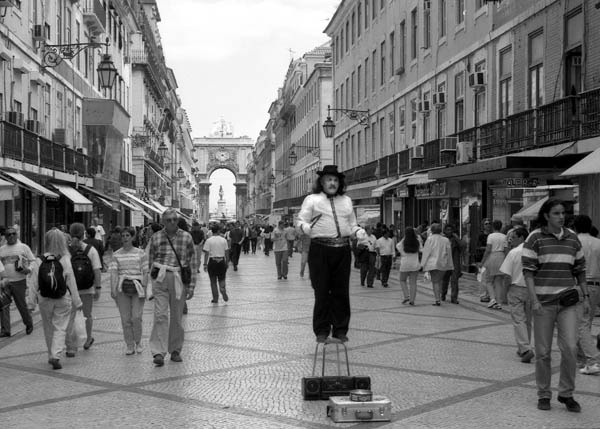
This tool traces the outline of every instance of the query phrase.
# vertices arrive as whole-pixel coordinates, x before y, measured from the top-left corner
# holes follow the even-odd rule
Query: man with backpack
[[[80,297],[83,304],[83,314],[86,320],[86,330],[87,338],[83,347],[86,351],[90,348],[94,341],[92,334],[93,319],[92,315],[93,301],[99,299],[101,286],[101,272],[102,264],[98,253],[92,244],[87,244],[83,242],[85,227],[82,223],[73,223],[70,228],[71,241],[69,245],[69,251],[71,254],[71,263]],[[67,348],[66,357],[74,357],[77,350],[73,326],[76,311],[72,311],[67,332],[66,344]]]

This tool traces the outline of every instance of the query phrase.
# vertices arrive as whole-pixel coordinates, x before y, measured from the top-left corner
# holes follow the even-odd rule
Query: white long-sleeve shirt
[[[324,192],[308,195],[304,200],[300,211],[298,215],[297,226],[306,234],[313,238],[335,238],[339,236],[333,214],[332,204],[334,205],[340,231],[339,237],[348,237],[361,229],[358,225],[352,204],[352,200],[348,196],[342,195],[335,196],[330,199]]]

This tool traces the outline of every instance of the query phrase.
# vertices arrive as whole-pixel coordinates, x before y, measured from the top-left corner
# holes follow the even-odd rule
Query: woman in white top
[[[54,258],[58,259],[63,269],[63,275],[68,289],[63,296],[56,298],[43,297],[40,292],[39,275],[42,260],[38,258],[35,264],[32,264],[31,285],[29,292],[30,301],[34,304],[39,303],[40,311],[48,354],[48,363],[55,369],[61,369],[60,358],[65,345],[66,333],[70,318],[72,308],[81,309],[82,305],[70,260],[71,259],[64,233],[57,228],[53,228],[45,234],[45,248],[44,257],[49,259]]]
[[[500,232],[503,223],[499,220],[494,220],[492,223],[493,232],[488,235],[486,247],[481,264],[485,268],[486,282],[486,286],[490,299],[488,308],[501,309],[500,302],[506,302],[505,280],[503,275],[499,270],[504,260],[508,245],[506,235]]]
[[[448,238],[441,234],[442,228],[440,224],[435,223],[430,226],[431,235],[427,240],[424,246],[422,260],[423,270],[430,273],[435,299],[434,306],[441,306],[441,285],[445,272],[454,269],[451,250],[451,244]]]
[[[410,305],[414,305],[416,295],[417,281],[418,273],[421,267],[419,260],[419,254],[422,250],[422,244],[421,239],[416,233],[414,228],[408,227],[405,231],[405,237],[395,246],[400,255],[400,264],[399,268],[400,278],[400,283],[404,296],[403,304],[410,303]],[[410,293],[407,283],[407,278],[410,284]]]
[[[126,345],[126,355],[140,354],[144,350],[141,343],[142,331],[142,316],[146,293],[146,287],[148,283],[148,269],[147,254],[144,250],[134,247],[132,243],[135,236],[135,229],[131,227],[126,227],[121,230],[122,247],[115,251],[109,264],[109,268],[111,284],[111,296],[116,302],[121,318],[124,338]]]

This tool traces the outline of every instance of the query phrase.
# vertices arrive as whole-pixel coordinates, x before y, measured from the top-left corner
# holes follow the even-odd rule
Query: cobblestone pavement
[[[310,375],[315,344],[311,330],[312,294],[309,280],[299,278],[299,254],[291,259],[288,280],[276,280],[274,256],[242,255],[238,271],[228,270],[229,303],[211,304],[207,274],[202,273],[201,283],[185,317],[186,335],[182,363],[167,362],[163,368],[155,368],[147,348],[141,355],[126,356],[117,309],[106,289],[94,309],[94,346],[71,359],[62,358],[63,370],[53,371],[47,363],[44,341],[38,313],[34,333],[26,337],[17,313],[13,314],[13,337],[0,340],[0,428],[132,427],[207,428],[317,428],[332,427],[441,428],[523,427],[536,428],[600,428],[600,376],[578,376],[576,396],[583,409],[581,414],[570,413],[554,399],[551,412],[537,411],[533,364],[521,364],[517,357],[508,312],[486,309],[477,298],[477,285],[469,276],[462,277],[460,303],[434,307],[430,286],[420,282],[416,307],[403,306],[396,272],[387,290],[378,285],[373,289],[360,288],[356,270],[351,277],[352,316],[349,347],[352,374],[371,376],[373,393],[387,395],[393,402],[392,423],[335,424],[326,417],[326,401],[302,401],[300,378]],[[152,321],[152,303],[144,310],[144,341],[146,345]],[[553,354],[556,375],[558,368],[558,353]],[[335,371],[334,362],[328,362],[328,370]]]

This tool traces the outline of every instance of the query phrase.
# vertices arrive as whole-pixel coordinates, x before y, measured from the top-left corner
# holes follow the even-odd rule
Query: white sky
[[[233,124],[236,136],[246,135],[255,140],[268,121],[268,108],[277,95],[277,89],[282,86],[291,58],[289,48],[294,52],[294,59],[329,40],[323,32],[341,0],[157,0],[161,18],[160,29],[167,65],[174,70],[179,86],[178,92],[192,124],[194,138],[209,135],[213,123],[222,117]],[[235,206],[235,195],[232,178],[220,183],[216,180],[227,179],[227,174],[214,175],[211,196],[211,211],[216,205],[219,184],[223,184],[226,199],[232,210]]]

